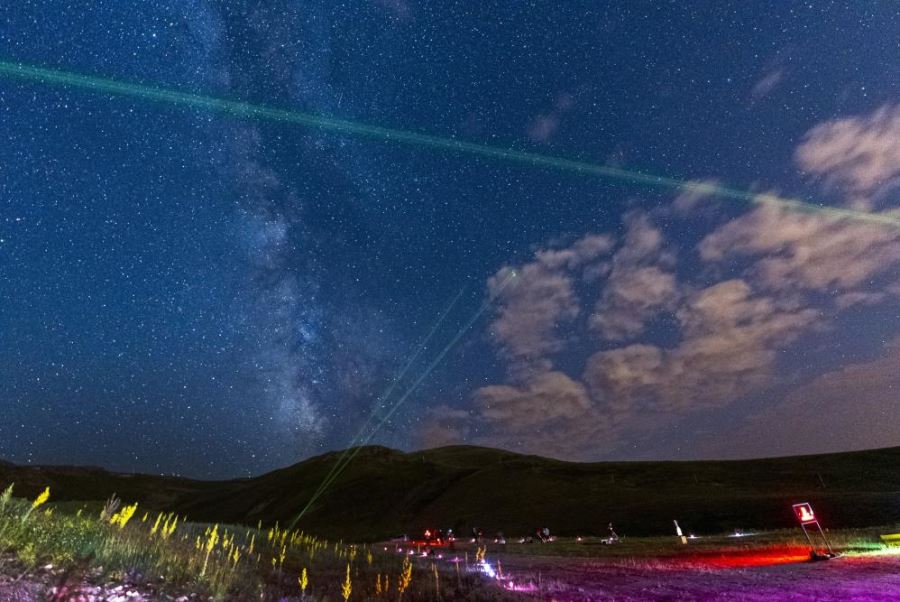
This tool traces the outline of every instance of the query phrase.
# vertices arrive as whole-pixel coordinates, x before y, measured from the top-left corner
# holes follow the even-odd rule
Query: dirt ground
[[[158,601],[185,602],[200,602],[204,599],[197,594],[173,591],[171,586],[138,576],[126,576],[117,580],[109,580],[103,577],[101,568],[65,569],[49,564],[28,568],[9,553],[0,554],[0,602],[154,602]]]
[[[616,600],[620,602],[655,600],[677,601],[738,600],[754,602],[795,601],[900,601],[900,555],[872,555],[847,556],[819,562],[787,557],[770,562],[750,557],[744,567],[738,558],[724,562],[699,560],[657,559],[618,560],[529,556],[520,555],[498,556],[504,576],[517,589],[529,590],[534,599],[563,602]]]

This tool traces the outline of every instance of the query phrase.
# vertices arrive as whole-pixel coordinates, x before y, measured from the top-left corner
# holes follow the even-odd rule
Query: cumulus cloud
[[[896,280],[896,269],[900,259],[900,232],[897,228],[859,220],[837,219],[826,211],[802,213],[772,202],[760,202],[754,210],[724,225],[705,237],[699,246],[700,258],[710,262],[732,262],[736,259],[750,259],[753,263],[748,271],[753,281],[769,291],[811,291],[833,295],[838,310],[861,303],[876,303],[885,298],[884,292],[872,286],[879,278],[888,277],[882,284],[888,289]],[[798,166],[831,185],[841,186],[848,192],[843,204],[856,208],[869,209],[879,192],[900,176],[900,105],[884,107],[870,114],[827,121],[810,130],[794,154]]]
[[[900,104],[884,106],[869,115],[848,117],[824,122],[808,132],[802,144],[797,148],[795,158],[801,168],[817,177],[823,178],[828,183],[842,186],[852,194],[870,196],[894,182],[900,173]]]
[[[806,289],[822,292],[848,292],[867,284],[877,275],[892,269],[900,259],[900,231],[877,224],[847,220],[838,220],[822,214],[796,212],[767,202],[721,227],[704,238],[699,247],[701,259],[714,262],[729,261],[741,256],[753,258],[755,262],[751,269],[754,279],[767,289],[775,291]]]
[[[579,239],[569,247],[560,249],[548,249],[540,250],[534,255],[538,263],[549,269],[556,269],[565,268],[573,270],[609,252],[613,247],[615,242],[613,236],[592,234]]]
[[[675,275],[663,267],[674,262],[671,255],[662,252],[663,238],[661,232],[650,221],[646,214],[640,213],[628,216],[628,228],[624,244],[614,256],[610,275],[604,287],[604,291],[589,320],[590,327],[600,332],[608,340],[619,340],[633,337],[643,332],[646,322],[662,311],[672,309],[679,293]]]
[[[518,431],[543,427],[556,420],[569,420],[583,417],[591,408],[591,402],[584,385],[574,380],[562,372],[550,371],[535,374],[527,379],[522,386],[492,385],[477,389],[475,397],[475,405],[481,417],[489,421],[504,424],[509,430]]]
[[[420,434],[420,441],[428,447],[464,443],[477,444],[527,452],[536,452],[559,457],[587,459],[599,449],[613,449],[618,443],[617,434],[608,420],[593,403],[583,383],[559,371],[539,370],[515,385],[491,385],[478,389],[473,396],[472,412],[457,410],[444,405],[433,410]]]
[[[471,441],[473,436],[472,427],[473,420],[469,412],[451,407],[445,404],[441,404],[431,409],[423,426],[418,435],[422,445],[429,448],[461,444]]]
[[[498,316],[491,326],[495,338],[511,356],[527,359],[535,359],[558,350],[562,343],[557,331],[560,323],[574,318],[581,311],[574,294],[572,278],[564,273],[548,269],[539,263],[533,263],[522,267],[514,280],[510,280],[513,272],[512,268],[504,268],[490,279],[488,287],[492,294],[502,298]]]
[[[835,327],[834,316],[849,307],[881,303],[900,294],[900,230],[822,212],[800,212],[762,195],[749,211],[709,231],[695,248],[700,269],[688,273],[678,269],[681,259],[653,221],[663,214],[635,212],[625,215],[625,233],[620,242],[607,235],[589,235],[567,247],[541,250],[519,270],[519,284],[500,293],[500,284],[514,268],[506,267],[489,280],[488,289],[498,295],[498,312],[491,329],[510,366],[506,382],[478,388],[465,419],[445,413],[441,433],[469,441],[574,458],[594,457],[692,412],[725,407],[787,383],[778,361],[781,353],[805,335]],[[821,376],[779,400],[776,407],[733,435],[747,440],[777,431],[786,452],[818,450],[789,444],[793,436],[779,425],[800,423],[801,415],[834,416],[848,434],[842,448],[865,439],[865,428],[877,428],[884,445],[899,443],[895,430],[871,419],[888,400],[888,392],[899,387],[900,339],[877,361],[850,366]],[[840,185],[846,190],[845,206],[868,207],[900,176],[900,108],[885,107],[871,114],[827,122],[811,130],[795,154],[798,165],[830,186]],[[686,185],[665,215],[671,219],[683,218],[714,192],[716,180],[699,180]],[[664,336],[647,331],[649,324],[664,315],[675,331]],[[566,351],[566,372],[557,365],[562,351]],[[582,354],[581,369],[573,360],[573,349]],[[717,205],[709,204],[709,217],[718,217]],[[829,422],[821,417],[816,428],[826,430]],[[894,425],[893,412],[880,412]],[[577,336],[587,330],[593,337]]]
[[[791,342],[805,330],[816,323],[818,311],[782,303],[770,297],[754,295],[746,282],[736,279],[717,284],[693,294],[677,312],[683,338],[675,348],[661,348],[653,345],[639,344],[598,352],[588,360],[584,377],[595,397],[601,401],[611,414],[620,418],[638,409],[685,412],[703,408],[725,405],[772,381],[777,351]]]
[[[514,268],[505,267],[488,280],[489,293],[498,299],[498,315],[492,324],[491,330],[498,344],[511,356],[521,359],[537,359],[559,350],[563,342],[558,333],[560,325],[575,318],[580,313],[580,305],[574,291],[575,282],[571,271],[596,259],[607,252],[612,245],[612,238],[600,235],[589,235],[562,249],[537,251],[534,261],[517,268],[515,280],[510,280]]]
[[[613,448],[616,441],[610,422],[595,406],[584,384],[560,371],[538,371],[516,385],[493,385],[481,388],[475,393],[474,402],[477,420],[484,432],[475,434],[473,438],[476,442],[525,451],[538,451],[564,457],[584,457],[587,449],[595,451],[600,447]]]

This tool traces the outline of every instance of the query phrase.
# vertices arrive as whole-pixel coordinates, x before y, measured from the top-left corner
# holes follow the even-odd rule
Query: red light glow
[[[815,515],[809,503],[803,503],[801,504],[794,504],[793,509],[799,521],[804,524],[817,521]]]

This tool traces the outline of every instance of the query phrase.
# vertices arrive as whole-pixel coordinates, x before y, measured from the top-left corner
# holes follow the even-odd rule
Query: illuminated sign
[[[792,505],[793,512],[798,520],[806,538],[810,546],[811,554],[811,560],[820,560],[834,558],[836,555],[829,542],[810,504],[808,503],[798,503]],[[828,552],[821,552],[816,549],[816,545],[813,540],[817,529],[818,535],[824,543]],[[813,529],[813,534],[812,538],[807,529]]]
[[[810,503],[801,503],[799,504],[794,504],[792,507],[796,516],[802,525],[816,522],[816,518]]]

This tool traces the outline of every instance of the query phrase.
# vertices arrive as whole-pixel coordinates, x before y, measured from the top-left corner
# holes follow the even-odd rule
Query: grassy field
[[[807,541],[799,528],[780,530],[742,533],[739,537],[732,533],[690,538],[685,545],[675,536],[633,537],[622,537],[616,545],[604,545],[600,538],[557,538],[550,544],[512,542],[502,546],[489,541],[486,546],[491,555],[510,555],[612,559],[636,559],[647,558],[686,559],[700,555],[711,554],[727,555],[733,553],[771,549],[798,548],[809,548]],[[899,532],[900,526],[890,525],[878,527],[834,530],[825,531],[832,546],[842,552],[855,554],[887,549],[880,539],[881,534]],[[476,544],[463,544],[470,547]]]
[[[780,591],[792,592],[796,599],[889,599],[900,592],[900,550],[884,546],[878,535],[895,531],[895,527],[830,530],[827,534],[834,548],[844,555],[823,572],[808,562],[808,546],[799,529],[695,537],[684,544],[674,536],[633,537],[624,532],[618,544],[606,545],[596,536],[560,537],[549,543],[508,543],[457,541],[453,548],[430,549],[414,543],[398,541],[362,544],[330,541],[294,529],[195,522],[175,513],[145,510],[137,503],[55,502],[47,487],[32,499],[15,498],[9,486],[0,497],[0,600],[53,599],[54,595],[74,596],[100,584],[117,593],[107,599],[120,599],[125,591],[136,600],[269,600],[290,601],[437,600],[510,601],[534,598],[564,601],[671,599],[768,599]],[[45,578],[49,568],[55,569],[53,580]]]
[[[438,526],[466,534],[475,526],[490,534],[500,530],[513,537],[545,525],[559,535],[602,535],[609,521],[629,535],[660,535],[672,532],[672,520],[677,518],[685,529],[700,534],[786,528],[795,525],[790,505],[801,500],[812,502],[824,523],[838,529],[900,521],[900,448],[814,456],[735,461],[572,463],[478,447],[451,447],[408,453],[373,446],[363,449],[296,526],[328,537],[370,541]],[[71,467],[24,467],[0,463],[0,483],[16,482],[20,494],[32,497],[50,484],[56,500],[104,500],[114,492],[125,499],[139,501],[142,508],[172,511],[205,522],[272,526],[291,522],[338,460],[339,454],[331,453],[253,478],[214,482],[159,476],[120,474],[95,469]]]
[[[0,498],[0,572],[17,572],[13,579],[0,580],[0,600],[49,599],[63,591],[67,600],[88,585],[88,574],[95,582],[133,583],[136,597],[143,591],[155,592],[147,600],[192,595],[215,600],[468,600],[503,601],[513,596],[494,586],[477,573],[431,559],[384,551],[382,547],[332,542],[296,531],[284,530],[276,526],[266,529],[231,525],[195,523],[173,513],[145,512],[137,504],[83,505],[69,503],[53,505],[48,489],[30,501],[12,497],[12,486]],[[23,593],[41,567],[59,566],[61,578]]]

